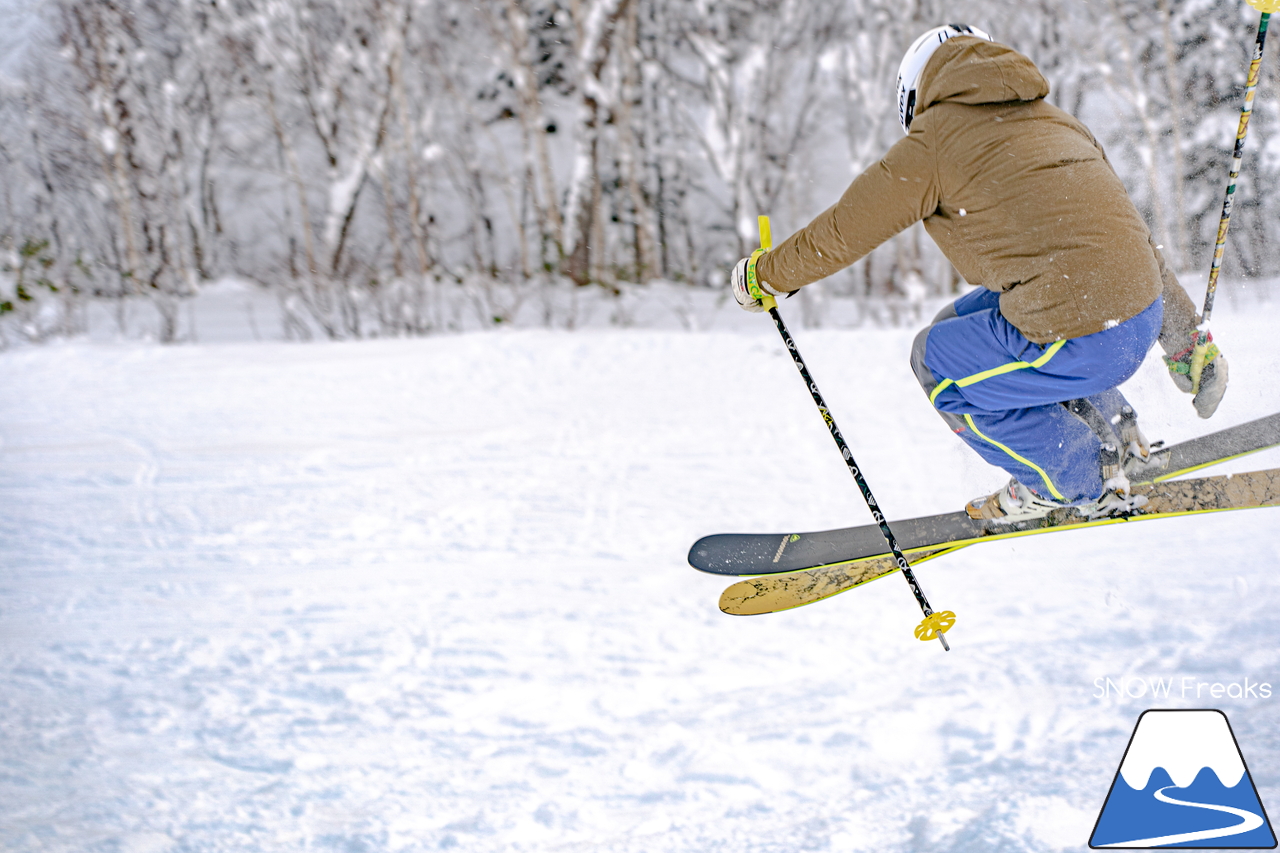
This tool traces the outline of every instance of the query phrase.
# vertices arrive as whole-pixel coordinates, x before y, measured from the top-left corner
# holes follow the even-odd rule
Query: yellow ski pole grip
[[[1192,382],[1192,394],[1198,394],[1200,389],[1200,383],[1207,358],[1208,348],[1208,339],[1206,334],[1202,332],[1197,336],[1197,340],[1192,353],[1189,366],[1189,377]]]
[[[768,215],[759,215],[758,220],[760,239],[760,248],[753,252],[747,271],[748,283],[748,293],[759,301],[766,311],[771,311],[777,307],[776,299],[760,287],[756,272],[756,263],[761,256],[772,248],[771,228]]]

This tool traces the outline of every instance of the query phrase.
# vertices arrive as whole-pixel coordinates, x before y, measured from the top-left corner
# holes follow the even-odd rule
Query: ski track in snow
[[[869,522],[869,515],[780,343],[764,321],[760,333],[522,332],[344,344],[59,345],[0,354],[0,849],[20,851],[797,851],[1083,850],[1137,715],[1147,707],[1221,707],[1229,714],[1265,803],[1276,788],[1280,510],[1268,509],[989,543],[923,565],[918,573],[935,607],[959,613],[950,653],[912,638],[920,612],[897,576],[791,613],[733,619],[715,609],[726,580],[692,572],[683,559],[696,537],[717,531],[817,529]],[[799,344],[889,518],[945,511],[1004,481],[952,438],[912,382],[906,360],[913,331],[797,332]],[[1127,387],[1151,437],[1176,440],[1276,410],[1279,364],[1263,311],[1218,315],[1214,332],[1231,361],[1233,386],[1217,418],[1202,425],[1154,358]],[[1273,683],[1273,699],[1095,699],[1094,679],[1130,675]],[[1280,466],[1274,451],[1234,463],[1228,471]]]

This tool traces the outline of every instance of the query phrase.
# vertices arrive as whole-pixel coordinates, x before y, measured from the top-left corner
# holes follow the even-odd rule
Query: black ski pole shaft
[[[751,281],[752,291],[767,308],[827,427],[891,551],[896,565],[902,573],[925,617],[916,630],[916,637],[925,641],[937,637],[946,651],[951,650],[944,635],[955,622],[955,614],[949,611],[936,613],[931,606],[902,551],[862,472],[799,352],[796,344],[778,310],[776,300],[759,288],[757,282]],[[771,234],[767,216],[760,216],[761,247],[767,251],[771,247]]]
[[[1238,180],[1242,165],[1245,144],[1253,108],[1271,12],[1280,10],[1280,3],[1275,0],[1246,0],[1249,4],[1262,11],[1246,83],[1245,101],[1241,112],[1230,171],[1211,266],[1204,306],[1191,364],[1191,377],[1194,391],[1198,392],[1208,346],[1208,330],[1233,210]]]
[[[869,486],[827,406],[776,306],[769,309],[769,313],[806,384],[814,401],[860,490],[892,553],[894,560],[907,582],[927,621],[935,613],[919,584]],[[951,650],[942,631],[938,631],[937,636],[946,650]]]

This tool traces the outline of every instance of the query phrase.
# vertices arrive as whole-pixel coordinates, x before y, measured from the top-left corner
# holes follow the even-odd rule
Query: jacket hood
[[[950,39],[938,48],[921,75],[916,110],[917,117],[932,105],[945,102],[972,105],[1034,100],[1047,97],[1050,85],[1030,59],[1006,46],[972,37],[962,36]]]

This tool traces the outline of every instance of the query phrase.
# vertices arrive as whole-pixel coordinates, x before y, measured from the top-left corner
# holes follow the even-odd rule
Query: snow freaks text
[[[1224,682],[1208,682],[1192,676],[1172,677],[1150,677],[1130,676],[1121,678],[1101,677],[1095,679],[1093,698],[1100,699],[1113,697],[1125,699],[1160,698],[1204,699],[1269,699],[1272,695],[1272,685],[1268,682],[1257,682],[1246,676],[1242,681]]]

